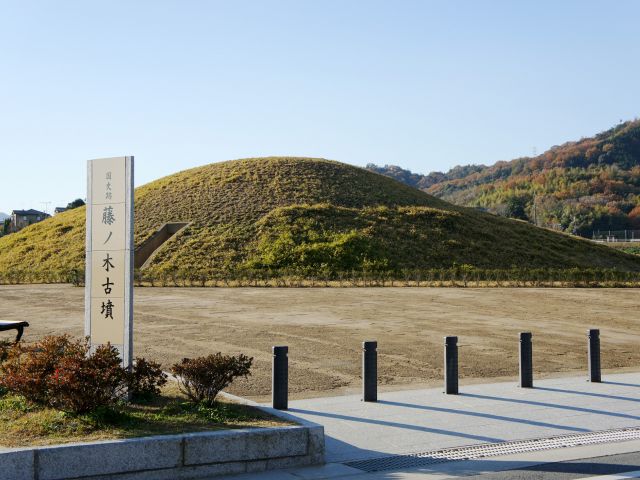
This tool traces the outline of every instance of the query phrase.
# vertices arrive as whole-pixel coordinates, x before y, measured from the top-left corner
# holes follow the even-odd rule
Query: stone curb
[[[226,474],[235,474],[322,464],[325,460],[324,427],[306,421],[304,425],[267,428],[257,428],[193,433],[27,448],[0,450],[0,480],[58,480],[90,478],[94,480],[193,480]]]

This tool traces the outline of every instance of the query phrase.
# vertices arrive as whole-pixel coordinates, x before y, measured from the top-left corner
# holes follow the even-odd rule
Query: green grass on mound
[[[358,270],[399,271],[403,269],[438,268],[466,264],[482,268],[548,268],[593,267],[640,271],[640,258],[574,237],[535,227],[527,223],[503,218],[450,204],[384,176],[342,163],[318,159],[273,157],[224,162],[186,170],[139,187],[135,194],[135,242],[139,244],[165,222],[193,222],[159,251],[149,268],[154,272],[188,271],[198,275],[247,269],[292,270],[307,274],[320,269],[327,272]],[[0,238],[0,275],[22,270],[29,271],[33,280],[53,272],[62,276],[69,270],[84,267],[84,208],[78,208],[31,226],[18,233]]]

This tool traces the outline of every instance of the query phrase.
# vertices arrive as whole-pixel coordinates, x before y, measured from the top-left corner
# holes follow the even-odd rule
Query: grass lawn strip
[[[159,435],[253,427],[259,428],[292,425],[291,422],[272,416],[253,407],[231,402],[225,399],[216,403],[213,407],[194,405],[187,402],[185,396],[180,393],[175,382],[169,382],[164,388],[160,397],[148,403],[138,404],[122,404],[117,410],[105,409],[86,415],[77,415],[29,403],[23,397],[7,393],[0,397],[0,447],[40,446],[65,443],[115,439]]]

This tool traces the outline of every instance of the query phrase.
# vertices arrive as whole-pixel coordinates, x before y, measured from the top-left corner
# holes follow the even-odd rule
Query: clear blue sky
[[[368,162],[396,164],[423,173],[469,163],[491,163],[546,150],[549,146],[593,134],[640,114],[640,2],[634,1],[379,1],[102,1],[14,1],[0,1],[0,212],[20,208],[44,208],[40,202],[51,201],[50,209],[85,194],[85,160],[104,156],[135,155],[137,185],[197,165],[249,156],[292,155],[324,157],[363,166]]]

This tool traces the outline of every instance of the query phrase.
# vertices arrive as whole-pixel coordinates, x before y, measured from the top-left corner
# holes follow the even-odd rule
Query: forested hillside
[[[539,225],[589,237],[594,230],[611,230],[640,229],[640,119],[618,125],[595,136],[553,147],[539,156],[498,162],[492,166],[478,165],[457,166],[446,173],[434,172],[423,176],[392,165],[380,167],[369,163],[368,169],[391,177],[445,200],[461,205],[480,208],[497,214],[530,221]]]

